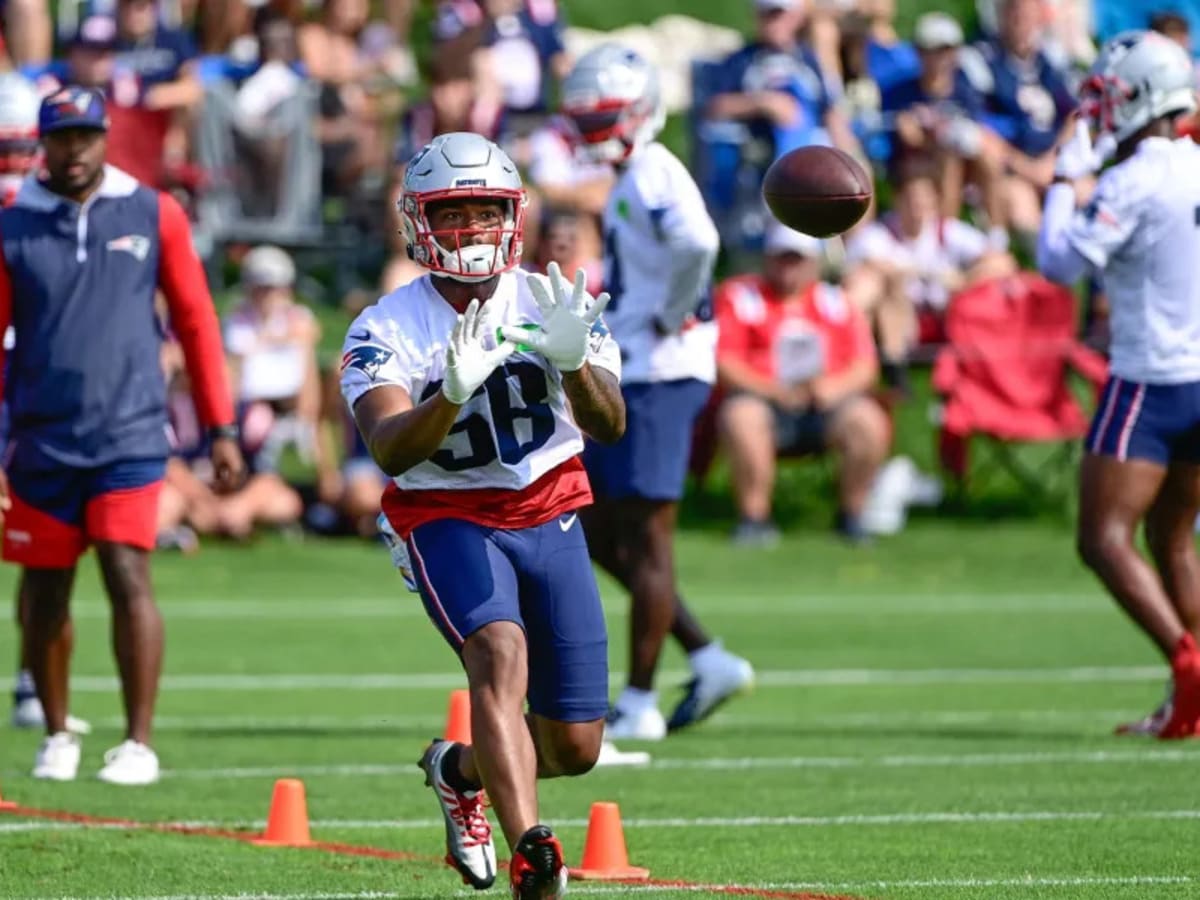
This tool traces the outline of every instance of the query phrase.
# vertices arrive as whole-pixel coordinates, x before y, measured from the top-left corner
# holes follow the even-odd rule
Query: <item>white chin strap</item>
[[[448,271],[436,273],[457,281],[468,283],[475,283],[489,280],[503,270],[507,262],[503,246],[482,244],[469,246],[450,252],[443,252],[442,267]]]

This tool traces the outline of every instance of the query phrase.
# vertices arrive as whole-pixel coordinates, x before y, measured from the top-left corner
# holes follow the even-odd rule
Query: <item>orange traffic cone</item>
[[[8,810],[17,808],[18,804],[13,801],[8,801],[4,800],[2,794],[0,794],[0,810]]]
[[[568,869],[570,877],[583,880],[647,880],[650,874],[648,869],[630,866],[619,808],[615,802],[595,802],[591,808],[581,867]]]
[[[469,690],[453,690],[450,696],[444,738],[448,741],[471,744],[472,740],[471,731],[471,711]]]
[[[252,842],[262,846],[276,846],[299,847],[311,845],[311,840],[304,788],[303,782],[298,779],[278,779],[274,786],[266,829],[262,837]]]

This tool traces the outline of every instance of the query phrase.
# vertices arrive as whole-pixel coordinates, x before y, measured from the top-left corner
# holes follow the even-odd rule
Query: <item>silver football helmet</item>
[[[562,87],[562,110],[573,123],[582,154],[594,161],[619,164],[654,140],[666,121],[656,69],[634,50],[616,43],[606,42],[595,47],[581,57],[567,76]]]
[[[438,136],[421,150],[407,166],[398,203],[402,231],[408,243],[411,258],[435,274],[464,282],[481,282],[516,267],[521,259],[527,198],[516,166],[500,147],[476,133],[455,132]],[[429,205],[442,200],[484,199],[500,201],[506,209],[500,228],[466,228],[434,232],[429,220]],[[492,241],[478,242],[479,236],[490,236]]]
[[[1120,143],[1153,121],[1162,117],[1196,111],[1195,74],[1191,60],[1183,49],[1172,40],[1154,32],[1128,31],[1117,35],[1105,43],[1088,77],[1080,87],[1081,110],[1097,134],[1109,133]]]

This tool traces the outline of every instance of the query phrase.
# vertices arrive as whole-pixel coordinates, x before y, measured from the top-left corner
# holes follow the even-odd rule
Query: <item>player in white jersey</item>
[[[724,700],[752,685],[753,669],[707,636],[678,596],[672,551],[678,502],[683,494],[694,422],[707,401],[715,375],[716,326],[710,297],[712,268],[718,249],[718,236],[695,182],[682,162],[655,140],[664,118],[655,70],[636,53],[618,44],[605,43],[583,55],[563,83],[563,109],[574,125],[583,155],[613,167],[617,179],[604,211],[606,289],[612,296],[605,318],[622,351],[622,386],[628,421],[625,438],[609,446],[589,445],[583,456],[598,500],[584,515],[593,557],[627,589],[632,600],[629,681],[609,713],[608,737],[660,740],[668,731],[702,720]],[[672,633],[689,654],[694,676],[668,722],[659,711],[653,678],[667,634]]]
[[[598,441],[617,440],[624,430],[619,351],[599,316],[609,298],[588,296],[580,272],[572,287],[554,266],[546,277],[515,270],[521,257],[526,197],[514,164],[497,146],[476,134],[454,133],[436,137],[407,166],[400,201],[401,221],[412,258],[432,272],[396,290],[359,315],[348,330],[342,363],[342,391],[374,460],[392,479],[382,503],[392,529],[405,543],[429,618],[460,656],[472,697],[472,746],[435,739],[420,761],[445,817],[448,860],[477,890],[490,887],[496,875],[496,858],[481,790],[485,786],[513,856],[509,869],[513,898],[560,897],[567,881],[561,845],[539,818],[535,778],[582,774],[596,764],[607,703],[607,644],[602,607],[577,512],[592,499],[581,461],[584,433]]]
[[[1200,503],[1200,153],[1191,140],[1175,140],[1175,119],[1196,109],[1191,61],[1175,43],[1152,32],[1127,32],[1107,41],[1081,93],[1083,114],[1074,135],[1059,151],[1055,182],[1047,194],[1038,257],[1041,270],[1055,280],[1072,284],[1091,267],[1102,273],[1111,309],[1111,373],[1086,442],[1077,537],[1081,557],[1171,664],[1174,694],[1158,712],[1118,731],[1156,734],[1160,738],[1193,737],[1200,721],[1200,656],[1195,639],[1200,627],[1200,566],[1192,533]],[[1076,182],[1100,169],[1106,154],[1092,146],[1089,125],[1115,153],[1115,163],[1101,174],[1091,199],[1076,210]],[[1143,522],[1153,566],[1137,551],[1136,532]]]
[[[0,207],[7,206],[13,201],[21,185],[37,163],[40,152],[38,140],[38,116],[41,99],[34,84],[17,72],[0,73]],[[19,669],[13,694],[14,702],[11,718],[13,726],[21,728],[43,728],[46,722],[29,667],[29,651],[23,628]],[[25,621],[24,576],[23,570],[17,588],[16,608],[18,626]],[[90,731],[88,722],[68,715],[68,729],[81,735]],[[4,337],[6,348],[11,349],[12,329]]]

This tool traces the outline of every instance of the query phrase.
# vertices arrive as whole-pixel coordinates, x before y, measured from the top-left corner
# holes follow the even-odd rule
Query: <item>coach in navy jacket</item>
[[[72,780],[81,756],[79,738],[66,732],[66,705],[71,637],[69,599],[77,560],[89,544],[95,545],[113,609],[115,646],[127,714],[126,740],[108,754],[99,777],[118,784],[145,784],[158,779],[158,759],[148,745],[162,654],[162,627],[149,582],[149,553],[155,542],[158,497],[167,458],[165,387],[160,361],[160,331],[153,306],[157,289],[165,295],[173,328],[182,343],[199,415],[213,431],[213,460],[219,487],[233,487],[243,474],[217,319],[183,211],[176,202],[104,162],[108,121],[102,96],[94,90],[68,86],[43,101],[39,122],[45,171],[24,181],[12,205],[0,212],[0,334],[12,323],[17,337],[3,386],[11,428],[0,480],[0,509],[4,517],[3,558],[22,565],[22,592],[29,600],[26,627],[34,679],[47,721],[47,737],[37,754],[34,777]]]

